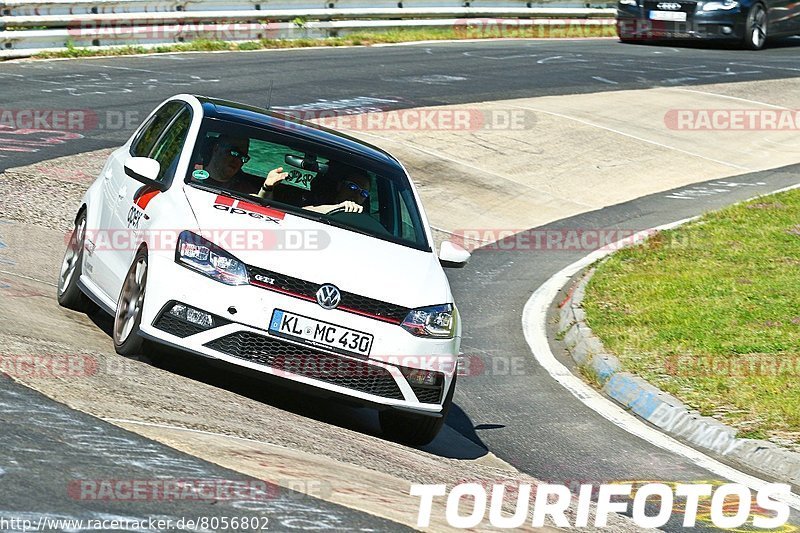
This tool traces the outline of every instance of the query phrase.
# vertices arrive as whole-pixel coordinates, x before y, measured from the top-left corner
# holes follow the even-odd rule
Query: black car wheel
[[[141,354],[144,344],[144,340],[139,334],[139,326],[141,321],[146,287],[148,264],[147,249],[142,249],[137,254],[125,278],[118,300],[113,329],[113,339],[115,348],[118,354],[128,356]]]
[[[767,12],[762,4],[756,3],[749,10],[746,21],[744,41],[744,47],[751,50],[760,50],[764,47],[767,37],[767,28],[768,24],[767,17]]]
[[[78,281],[81,275],[87,218],[84,210],[76,219],[74,230],[71,236],[63,259],[59,277],[57,297],[58,303],[66,308],[85,313],[91,309],[91,302],[78,287]]]
[[[379,413],[379,420],[381,429],[384,435],[390,439],[398,442],[415,446],[423,446],[431,442],[441,430],[451,406],[456,383],[456,375],[454,374],[452,382],[442,407],[441,417],[434,417],[403,412],[395,410],[384,410]]]

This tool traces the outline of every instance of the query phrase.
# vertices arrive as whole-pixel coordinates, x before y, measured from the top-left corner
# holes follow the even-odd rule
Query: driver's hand
[[[334,206],[334,209],[344,208],[344,212],[356,213],[360,213],[363,211],[363,207],[355,202],[351,201],[345,201]]]
[[[288,172],[283,172],[283,167],[279,167],[269,172],[264,183],[264,187],[270,188],[274,186],[277,182],[283,180],[288,176]]]

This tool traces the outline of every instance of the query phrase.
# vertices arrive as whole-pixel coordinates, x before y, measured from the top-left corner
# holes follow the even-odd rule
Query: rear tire
[[[91,310],[91,302],[78,286],[78,281],[81,277],[86,228],[86,212],[82,211],[75,221],[75,226],[62,261],[57,292],[57,302],[63,307],[80,312],[87,312]]]
[[[396,410],[385,410],[379,412],[379,419],[382,432],[390,440],[414,446],[423,446],[429,444],[438,434],[443,426],[451,406],[456,383],[457,372],[453,377],[450,388],[445,399],[440,417],[435,417],[404,412]]]
[[[117,353],[124,356],[140,355],[144,346],[144,340],[139,334],[139,327],[141,322],[147,278],[148,260],[147,249],[141,249],[137,254],[125,278],[118,300],[113,329],[113,336],[114,346]]]
[[[762,4],[756,3],[748,11],[745,28],[745,35],[743,41],[743,47],[752,50],[761,50],[765,45],[768,33],[768,23],[766,10]]]

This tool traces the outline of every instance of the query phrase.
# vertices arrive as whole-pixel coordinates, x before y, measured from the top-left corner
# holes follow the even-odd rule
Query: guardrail
[[[261,9],[264,4],[239,0],[150,1],[142,0],[106,0],[71,2],[64,0],[48,0],[41,2],[12,0],[0,3],[0,57],[21,57],[47,49],[60,49],[70,44],[77,47],[99,47],[129,45],[158,45],[202,39],[232,41],[248,41],[268,39],[325,38],[365,30],[382,31],[401,28],[448,28],[468,30],[493,30],[503,37],[502,32],[531,26],[576,25],[582,27],[610,25],[614,23],[615,9],[580,7],[523,7],[516,0],[482,0],[486,3],[518,5],[409,7],[398,1],[391,7],[339,7],[352,0],[331,0],[327,8],[273,8],[276,2],[302,4],[307,0],[270,0],[270,9]],[[449,0],[432,0],[440,4]]]

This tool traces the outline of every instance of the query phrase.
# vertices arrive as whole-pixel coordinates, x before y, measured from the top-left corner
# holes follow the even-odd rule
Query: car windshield
[[[196,143],[185,181],[201,188],[228,193],[333,225],[343,227],[381,239],[426,251],[430,250],[415,199],[407,177],[395,168],[309,141],[303,138],[216,119],[205,119]],[[264,187],[267,175],[281,168],[281,178],[272,187]]]

